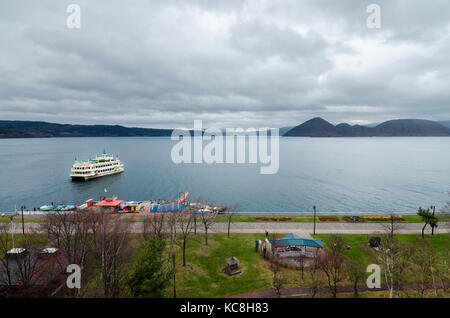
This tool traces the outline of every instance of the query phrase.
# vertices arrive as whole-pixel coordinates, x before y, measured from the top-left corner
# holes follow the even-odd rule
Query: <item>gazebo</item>
[[[290,233],[283,237],[279,238],[270,239],[269,242],[271,243],[273,250],[273,255],[282,258],[288,257],[292,258],[305,256],[306,257],[313,258],[317,256],[319,250],[324,248],[322,241],[309,238],[302,238],[295,234]]]

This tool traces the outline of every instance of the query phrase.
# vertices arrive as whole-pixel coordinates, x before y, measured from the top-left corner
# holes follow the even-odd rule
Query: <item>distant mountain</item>
[[[314,137],[357,137],[380,136],[450,136],[450,128],[433,121],[414,119],[391,120],[372,127],[342,123],[335,126],[319,117],[307,121],[302,124],[295,127],[283,127],[279,130],[280,136],[297,137],[295,136]],[[160,137],[171,136],[173,129],[162,129],[127,127],[116,125],[81,125],[59,124],[36,121],[0,121],[0,138],[27,138],[60,137],[135,137],[139,136],[146,137]]]
[[[49,137],[115,137],[142,136],[155,137],[170,136],[173,129],[132,128],[129,128],[118,125],[80,125],[58,124],[45,122],[29,121],[0,121],[0,138],[26,138]]]
[[[279,135],[282,136],[287,132],[291,130],[291,129],[295,127],[291,126],[289,127],[280,127],[279,130]]]
[[[446,128],[450,128],[450,121],[439,121],[437,122],[443,126],[448,127]]]
[[[300,125],[293,128],[283,135],[286,136],[304,136],[325,137],[329,137],[338,136],[339,134],[335,126],[320,117],[316,117],[307,121]]]
[[[401,119],[399,120],[391,120],[383,123],[373,128],[373,129],[377,136],[450,136],[450,128],[445,127],[438,123],[433,121],[416,119]]]
[[[284,136],[291,137],[298,137],[302,136],[309,137],[364,137],[387,136],[450,136],[450,128],[444,126],[436,122],[427,120],[415,119],[404,119],[387,121],[374,127],[370,127],[358,125],[350,125],[346,123],[339,124],[335,126],[319,117],[307,121],[302,124],[295,127],[284,134]]]
[[[372,128],[364,126],[358,125],[354,125],[352,126],[346,123],[344,123],[335,126],[337,133],[341,136],[357,136],[361,137],[362,136],[366,136],[370,135],[371,129]]]

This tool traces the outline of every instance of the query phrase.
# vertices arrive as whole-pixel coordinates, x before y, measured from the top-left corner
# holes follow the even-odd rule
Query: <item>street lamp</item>
[[[22,227],[23,235],[25,234],[24,227],[24,209],[26,209],[26,206],[22,205],[21,208],[22,216],[21,214],[22,222]]]
[[[430,206],[430,210],[433,210],[432,215],[435,216],[435,206]],[[434,235],[434,226],[432,226],[432,235]]]
[[[12,248],[14,249],[14,225],[13,221],[14,215],[10,215],[11,225],[12,241]]]
[[[316,225],[316,207],[314,204],[313,208],[314,212],[314,220],[313,235],[317,234],[315,233]]]
[[[176,298],[176,277],[175,273],[176,275],[175,259],[175,253],[172,254],[173,266],[173,297]]]

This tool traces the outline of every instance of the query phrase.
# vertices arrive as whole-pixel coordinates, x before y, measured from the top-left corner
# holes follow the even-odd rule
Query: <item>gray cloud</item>
[[[98,123],[153,127],[191,127],[194,119],[204,119],[205,125],[232,126],[280,126],[295,125],[313,116],[321,116],[333,122],[377,122],[393,118],[422,118],[440,120],[450,120],[450,59],[450,2],[438,0],[429,5],[425,1],[380,0],[382,28],[377,30],[366,28],[366,7],[373,1],[357,0],[335,1],[331,0],[211,1],[124,1],[58,1],[54,0],[34,1],[17,0],[3,3],[0,13],[0,74],[0,117],[4,119],[43,120],[65,123]],[[77,30],[66,29],[66,6],[73,2],[82,7],[82,28]]]

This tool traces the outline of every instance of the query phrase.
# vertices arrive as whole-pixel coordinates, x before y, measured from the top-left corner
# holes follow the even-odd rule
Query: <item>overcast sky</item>
[[[233,0],[163,0],[159,1],[91,0],[87,1],[39,0],[1,0],[0,12],[0,119],[17,120],[42,120],[61,123],[93,124],[97,123],[147,127],[192,127],[194,119],[202,119],[205,126],[232,127],[278,127],[296,125],[313,117],[320,116],[335,124],[342,122],[359,123],[381,122],[392,118],[421,118],[435,120],[450,120],[450,0],[372,0],[287,0],[255,1]],[[368,29],[366,6],[375,2],[381,6],[381,29]],[[81,29],[68,29],[66,8],[72,2],[81,6]]]

